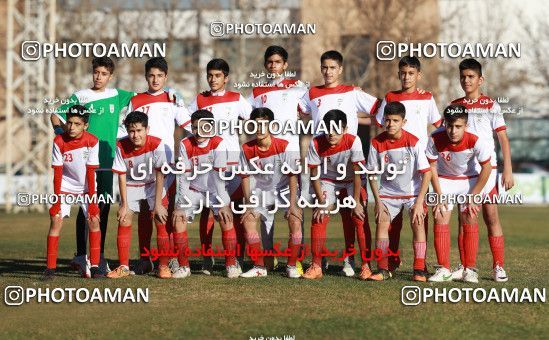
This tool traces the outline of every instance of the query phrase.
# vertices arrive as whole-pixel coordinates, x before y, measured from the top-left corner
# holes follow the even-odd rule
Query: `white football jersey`
[[[495,150],[494,133],[506,129],[506,125],[500,105],[496,101],[489,97],[482,94],[477,100],[471,101],[463,97],[452,101],[452,104],[457,104],[465,106],[468,111],[468,124],[467,122],[468,132],[476,135],[487,143],[493,151],[491,158],[491,164],[493,168],[497,168],[497,158]]]
[[[416,91],[412,93],[403,93],[400,91],[394,91],[387,93],[378,110],[375,119],[377,124],[382,127],[384,125],[383,112],[387,103],[396,101],[400,102],[405,106],[406,112],[406,122],[403,129],[411,133],[419,139],[421,144],[426,147],[429,138],[428,127],[429,124],[436,126],[440,124],[442,120],[435,101],[432,94],[428,92],[421,94]]]
[[[299,154],[289,148],[290,143],[286,140],[271,136],[271,144],[268,150],[260,150],[256,139],[243,144],[240,165],[241,169],[248,169],[253,171],[257,168],[263,170],[272,170],[273,174],[254,174],[248,175],[254,178],[255,186],[250,188],[252,190],[256,188],[264,192],[275,191],[280,191],[289,186],[289,178],[287,174],[283,174],[281,170],[282,165],[285,164],[295,172],[299,161]],[[247,177],[245,174],[241,177]]]
[[[197,96],[194,101],[190,104],[188,109],[191,114],[200,109],[205,109],[212,112],[215,121],[226,121],[231,122],[228,124],[234,124],[238,122],[239,118],[245,120],[249,119],[252,108],[249,102],[238,92],[224,91],[220,93],[202,93]],[[227,145],[228,153],[228,160],[227,162],[229,166],[238,164],[240,156],[240,148],[239,135],[231,132],[230,128],[222,130],[220,135]]]
[[[437,162],[437,168],[438,176],[442,178],[455,179],[463,179],[477,177],[479,173],[479,164],[483,164],[490,161],[492,149],[481,139],[469,132],[465,132],[462,140],[456,144],[452,144],[444,128],[440,128],[432,133],[427,147],[426,154],[427,158],[430,163]]]
[[[166,155],[170,152],[167,145],[163,143],[160,138],[149,135],[148,134],[144,145],[138,149],[135,148],[129,137],[122,138],[117,143],[116,154],[112,169],[114,173],[122,174],[126,174],[126,182],[128,187],[138,187],[147,185],[155,182],[155,170],[160,170],[167,161]]]
[[[274,119],[282,124],[288,124],[295,127],[299,118],[298,114],[298,110],[302,107],[301,102],[302,98],[309,89],[299,80],[282,79],[282,80],[274,82],[268,86],[255,87],[249,100],[253,108],[265,107],[271,109],[274,114]],[[281,138],[290,142],[292,148],[299,147],[299,135],[290,133],[276,135],[277,138]]]
[[[347,116],[347,120],[348,134],[357,135],[358,127],[358,112],[362,112],[374,114],[378,102],[377,98],[370,95],[358,88],[353,86],[343,85],[339,85],[333,88],[326,88],[323,86],[316,86],[310,89],[302,101],[302,111],[310,114],[315,126],[315,131],[319,123],[327,112],[333,109],[338,109],[344,112]]]
[[[72,138],[65,134],[60,134],[56,136],[53,143],[52,158],[52,167],[63,167],[61,186],[61,193],[74,194],[88,193],[88,187],[86,175],[87,168],[92,168],[94,169],[99,167],[99,143],[97,137],[85,131],[80,138]]]
[[[307,163],[309,167],[319,167],[320,181],[339,182],[349,182],[353,180],[353,164],[365,163],[365,159],[360,139],[354,135],[346,133],[337,145],[333,146],[329,144],[324,134],[314,137],[311,141],[307,156]],[[337,180],[342,177],[337,168],[339,164],[345,164],[346,178]]]
[[[368,156],[367,169],[370,171],[383,171],[380,176],[375,175],[379,181],[379,193],[381,198],[390,198],[403,199],[415,197],[419,194],[422,178],[420,174],[430,171],[430,166],[425,155],[424,149],[420,147],[419,139],[407,131],[402,130],[402,136],[397,140],[390,139],[386,131],[372,139]],[[394,167],[393,174],[387,169]],[[398,174],[395,172],[403,172]]]
[[[217,136],[212,137],[201,143],[197,142],[195,136],[190,136],[182,140],[180,144],[179,156],[184,165],[187,173],[197,170],[203,170],[207,167],[211,166],[211,170],[202,174],[197,174],[195,178],[188,181],[185,176],[181,175],[177,175],[178,185],[178,189],[181,196],[186,194],[183,189],[188,187],[191,190],[202,193],[209,192],[212,197],[217,194],[227,205],[230,200],[230,197],[220,176],[220,172],[224,172],[227,168],[227,146],[225,142],[221,137]],[[183,184],[182,181],[188,182]]]
[[[148,92],[140,93],[131,98],[126,115],[133,111],[141,111],[147,114],[149,118],[148,123],[150,135],[160,138],[164,144],[172,151],[167,156],[168,162],[174,162],[174,138],[175,124],[180,127],[184,128],[190,132],[190,115],[187,109],[184,105],[179,106],[169,99],[168,92],[161,91],[154,94]],[[128,135],[123,127],[119,133],[119,138]]]

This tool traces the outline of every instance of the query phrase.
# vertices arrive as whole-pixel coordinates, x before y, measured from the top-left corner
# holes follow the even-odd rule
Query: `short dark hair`
[[[225,76],[225,77],[229,75],[230,69],[228,63],[223,59],[217,58],[209,61],[206,67],[206,71],[214,70],[218,70],[222,71]]]
[[[329,59],[334,60],[341,66],[343,63],[343,57],[341,53],[335,50],[332,50],[324,52],[321,56],[320,59],[321,64],[324,60],[325,60]]]
[[[472,58],[468,58],[460,62],[459,67],[460,72],[464,70],[472,70],[476,72],[479,76],[482,76],[482,65],[476,60]]]
[[[191,118],[191,122],[194,122],[201,119],[209,119],[213,120],[214,118],[213,114],[211,111],[204,109],[200,109],[192,113]]]
[[[130,113],[129,113],[124,120],[124,126],[125,126],[127,130],[132,124],[141,123],[143,127],[147,127],[148,125],[148,115],[143,112],[139,111],[134,111]]]
[[[334,122],[339,126],[343,128],[347,127],[347,118],[346,114],[342,111],[338,109],[332,109],[325,113],[324,118],[323,116],[323,121],[327,129],[330,125],[330,122]]]
[[[162,71],[166,74],[168,74],[168,64],[164,57],[154,57],[146,61],[145,68],[145,73],[147,74],[152,68],[156,68]]]
[[[260,118],[266,118],[269,122],[274,120],[274,114],[272,110],[268,108],[264,107],[259,107],[261,108],[257,108],[253,109],[250,115],[250,120],[254,120]]]
[[[102,56],[104,57],[94,57],[92,61],[92,70],[94,70],[99,67],[104,67],[112,74],[114,73],[115,65],[112,59],[106,56]]]
[[[399,70],[402,67],[407,66],[418,69],[416,70],[419,71],[421,67],[419,59],[417,57],[409,56],[404,56],[404,57],[400,59],[398,66]]]
[[[401,102],[395,101],[394,102],[390,102],[385,106],[383,114],[384,116],[385,117],[389,115],[398,115],[402,117],[404,119],[406,115],[406,111],[405,107]]]
[[[277,55],[281,56],[284,62],[287,62],[288,58],[288,52],[283,47],[276,45],[272,45],[266,48],[264,55],[264,63],[266,63],[268,58],[272,56],[277,54]]]
[[[82,119],[84,123],[88,123],[89,119],[89,113],[90,113],[88,109],[82,105],[74,105],[70,107],[66,113],[66,120],[68,121],[69,118],[74,117],[78,117]]]
[[[464,119],[466,123],[468,120],[468,112],[465,106],[453,104],[454,105],[450,105],[445,108],[443,114],[445,123],[451,123],[455,122],[457,119]]]

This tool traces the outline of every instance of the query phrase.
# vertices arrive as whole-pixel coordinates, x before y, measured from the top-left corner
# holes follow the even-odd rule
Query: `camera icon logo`
[[[421,288],[417,286],[404,286],[401,290],[401,303],[406,306],[416,306],[420,304],[421,302],[421,297],[422,295]]]
[[[207,138],[211,138],[217,135],[216,130],[215,120],[210,118],[200,118],[197,123],[196,128],[196,134],[200,137]],[[192,126],[193,132],[194,133],[195,128],[196,127]]]
[[[225,26],[223,22],[216,21],[210,23],[210,35],[213,37],[223,37],[225,34]]]
[[[39,42],[37,41],[24,41],[21,46],[21,58],[26,61],[35,61],[40,59],[41,57],[41,47]]]
[[[16,203],[18,206],[27,207],[31,205],[31,194],[27,192],[18,192],[17,195],[16,199]]]
[[[395,42],[391,41],[379,41],[376,46],[376,55],[378,60],[383,60],[381,61],[389,60],[393,60],[396,56],[396,46]]]
[[[6,286],[4,292],[4,301],[7,306],[19,306],[23,304],[24,300],[24,288],[20,286]]]
[[[425,201],[427,206],[436,206],[438,202],[438,197],[437,193],[431,192],[427,192],[425,197]]]

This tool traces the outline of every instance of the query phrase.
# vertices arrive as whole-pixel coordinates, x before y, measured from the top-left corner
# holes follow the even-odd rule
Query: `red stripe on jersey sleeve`
[[[113,172],[119,174],[125,174],[128,172],[124,171],[120,171],[115,169],[112,169]]]
[[[432,125],[436,127],[439,127],[442,122],[442,119],[439,119],[439,120],[433,123]]]
[[[491,158],[492,157],[488,157],[485,161],[478,162],[482,165],[485,164],[489,162],[490,162]]]
[[[63,171],[62,166],[58,167],[55,167],[54,170],[54,181],[53,179],[54,192],[55,194],[59,194],[61,191],[62,179],[63,175]]]
[[[419,169],[418,171],[422,173],[430,172],[431,170],[430,168],[426,168],[424,169]]]
[[[375,115],[377,113],[378,109],[381,104],[381,101],[378,99],[376,99],[376,101],[372,107],[372,108],[369,113],[371,115]]]
[[[427,159],[429,163],[433,163],[437,162],[437,159],[428,158],[427,156]]]
[[[504,125],[505,126],[501,126],[495,129],[494,131],[497,132],[506,130],[506,126]]]
[[[57,145],[60,149],[62,153],[62,149],[64,142],[64,137],[65,133],[54,136],[54,140],[53,143]]]
[[[190,120],[189,120],[185,122],[179,126],[179,127],[183,129],[184,128],[192,121]]]
[[[375,124],[379,127],[381,128],[384,126],[378,122],[377,118],[374,117]]]

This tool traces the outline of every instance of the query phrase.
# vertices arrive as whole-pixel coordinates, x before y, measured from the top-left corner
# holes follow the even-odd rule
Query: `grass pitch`
[[[326,276],[320,281],[292,280],[285,278],[283,270],[271,273],[267,278],[230,280],[223,277],[224,266],[217,264],[212,276],[199,275],[200,262],[192,262],[193,276],[182,280],[160,280],[153,276],[133,277],[122,280],[83,280],[67,267],[75,249],[75,209],[72,216],[65,221],[59,245],[58,275],[54,281],[45,283],[38,280],[45,267],[45,251],[48,222],[48,214],[30,213],[10,215],[1,212],[0,268],[3,296],[5,287],[11,285],[26,287],[119,287],[150,288],[150,303],[29,303],[14,308],[1,303],[0,326],[2,338],[85,338],[89,337],[114,338],[227,338],[244,339],[292,336],[297,339],[308,338],[449,338],[478,337],[499,339],[505,337],[547,338],[549,334],[549,310],[546,303],[427,303],[412,307],[401,304],[401,288],[406,285],[417,285],[410,281],[412,260],[410,223],[405,222],[401,239],[403,262],[394,280],[380,283],[368,282],[337,276],[342,264],[333,262]],[[490,280],[491,256],[484,223],[480,223],[479,253],[478,260],[481,281],[477,287],[548,288],[549,276],[547,261],[549,238],[547,207],[500,207],[500,214],[506,238],[506,268],[510,281],[501,285]],[[111,210],[106,255],[113,269],[117,264],[115,215],[116,206]],[[342,249],[343,241],[340,218],[335,216],[328,227],[328,247]],[[431,272],[436,261],[431,220],[427,261]],[[452,266],[458,262],[456,218],[452,223]],[[286,245],[287,227],[279,215],[276,231],[277,240]],[[190,246],[199,244],[196,221],[189,229]],[[134,220],[132,247],[132,256],[137,259],[137,234]],[[310,214],[306,214],[306,238],[310,236]],[[220,229],[216,226],[214,244],[220,244]],[[462,283],[455,282],[443,286],[450,287],[468,287]],[[373,234],[375,225],[369,216]]]

